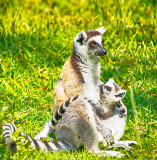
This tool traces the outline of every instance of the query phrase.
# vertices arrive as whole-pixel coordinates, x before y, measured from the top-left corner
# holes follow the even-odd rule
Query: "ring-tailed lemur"
[[[81,95],[90,99],[95,103],[99,103],[100,98],[100,94],[98,85],[103,83],[100,80],[100,68],[101,68],[100,64],[98,60],[98,56],[102,56],[106,54],[107,53],[106,49],[103,46],[104,41],[102,37],[102,36],[105,31],[104,27],[102,27],[96,30],[83,31],[77,34],[74,40],[74,46],[73,51],[71,55],[65,63],[63,67],[62,72],[60,76],[60,79],[57,84],[55,88],[53,102],[53,114],[54,116],[59,107],[72,97],[78,96]],[[40,140],[40,138],[45,137],[52,131],[53,124],[52,126],[51,121],[49,121],[45,126],[43,130],[35,137],[35,139]],[[90,115],[92,113],[86,113]]]
[[[136,141],[119,141],[123,135],[124,133],[126,122],[125,123],[127,116],[127,109],[123,103],[122,100],[127,92],[123,89],[121,89],[117,83],[115,83],[113,79],[108,79],[110,80],[106,83],[99,86],[100,88],[100,94],[102,107],[104,114],[104,116],[98,116],[102,119],[101,120],[96,117],[97,119],[97,126],[99,131],[100,129],[99,137],[99,141],[104,141],[104,136],[102,131],[101,133],[101,130],[103,127],[104,126],[112,131],[112,134],[114,138],[113,143],[109,146],[112,147],[122,147],[126,149],[127,150],[131,150],[130,145],[134,144],[138,144],[137,143]]]
[[[106,83],[99,86],[100,90],[100,97],[102,105],[103,106],[107,106],[102,108],[104,108],[104,110],[105,114],[103,118],[104,119],[106,119],[111,116],[111,115],[115,109],[115,105],[116,104],[112,104],[115,100],[115,103],[117,102],[117,106],[120,110],[120,117],[122,118],[126,118],[127,116],[127,108],[126,108],[121,100],[121,99],[125,97],[126,91],[120,88],[118,84],[114,82],[114,80],[113,79],[109,79]],[[105,107],[107,111],[105,113]]]
[[[98,60],[98,56],[104,56],[107,52],[103,45],[103,40],[102,36],[105,31],[104,27],[102,27],[96,30],[83,31],[77,34],[74,40],[74,48],[72,54],[65,63],[60,77],[62,79],[58,83],[55,88],[53,106],[53,111],[54,115],[60,106],[73,96],[83,95],[82,96],[91,98],[95,103],[99,103],[100,97],[98,84],[100,83],[100,65]],[[81,120],[84,121],[82,125],[84,124],[92,131],[88,134],[91,134],[89,142],[87,149],[94,152],[98,147],[98,139],[95,119],[94,116],[91,105],[82,103],[75,108],[85,113],[86,113],[86,118]],[[46,125],[43,131],[40,132],[34,139],[40,140],[41,137],[46,137],[52,130],[53,125],[50,120]],[[61,132],[67,131],[68,125],[65,130],[62,126],[58,125],[57,129]],[[82,140],[84,144],[87,140],[84,138]],[[71,116],[70,114],[67,118],[68,121]],[[67,116],[64,114],[63,119]],[[76,106],[74,103],[72,107]],[[89,121],[88,123],[84,123],[87,121]],[[86,129],[85,132],[89,132]],[[71,128],[68,129],[71,130]]]

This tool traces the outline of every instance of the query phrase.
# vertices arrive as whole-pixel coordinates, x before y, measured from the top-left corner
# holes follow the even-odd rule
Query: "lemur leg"
[[[39,140],[42,138],[45,138],[49,135],[47,134],[54,133],[55,130],[54,129],[52,123],[51,125],[51,120],[49,120],[46,124],[43,130],[37,135],[36,135],[34,139]]]
[[[68,121],[67,126],[70,126],[71,130],[74,130],[75,132],[75,136],[76,134],[78,138],[78,142],[83,142],[83,144],[87,150],[94,153],[97,151],[99,151],[98,144],[98,137],[96,123],[94,113],[91,106],[87,101],[81,100],[75,100],[67,109],[67,115],[65,115],[67,118],[68,116]],[[63,121],[64,121],[64,115],[63,117]]]

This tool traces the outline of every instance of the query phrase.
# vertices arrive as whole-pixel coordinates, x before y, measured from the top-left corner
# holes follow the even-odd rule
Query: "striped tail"
[[[68,100],[62,105],[61,106],[57,111],[51,120],[52,125],[55,126],[56,126],[58,122],[62,117],[67,107],[74,101],[78,98],[78,96],[74,96],[76,97],[73,97]]]
[[[44,141],[36,140],[32,138],[23,132],[19,135],[21,136],[24,136],[29,139],[29,141],[33,142],[31,144],[32,147],[38,150],[38,151],[43,150],[46,152],[49,151],[55,151],[66,150],[70,150],[71,148],[70,144],[66,143],[68,142],[62,141],[54,141],[52,138],[50,142]]]
[[[10,123],[6,123],[3,127],[2,125],[3,132],[3,136],[5,144],[9,150],[14,151],[16,150],[16,144],[10,136],[11,136],[11,134],[15,132],[17,128],[16,127],[15,125]]]
[[[44,141],[38,141],[32,138],[23,132],[18,136],[25,136],[31,143],[32,141],[31,146],[39,151],[39,150],[43,150],[47,152],[48,151],[55,151],[66,150],[70,150],[71,148],[71,146],[67,143],[64,141],[59,141],[57,142],[52,139],[51,140],[50,142]],[[10,151],[15,151],[16,149],[16,144],[11,137],[11,134],[15,132],[17,128],[16,127],[14,124],[9,123],[5,124],[2,128],[3,128],[3,135],[5,143],[7,147]],[[21,141],[23,141],[22,139]]]

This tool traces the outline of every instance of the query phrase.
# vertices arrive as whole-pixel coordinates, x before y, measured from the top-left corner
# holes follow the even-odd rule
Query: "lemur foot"
[[[113,148],[117,148],[121,147],[128,151],[131,151],[131,147],[127,145],[123,144],[124,145],[115,144],[113,144],[107,147],[110,149]]]
[[[128,151],[131,151],[131,147],[129,146],[134,145],[138,144],[137,143],[136,141],[114,141],[116,142],[108,147],[110,148],[117,147],[121,147]]]

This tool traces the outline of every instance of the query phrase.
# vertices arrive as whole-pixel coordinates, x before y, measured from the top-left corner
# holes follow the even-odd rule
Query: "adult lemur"
[[[53,114],[54,116],[56,112],[59,107],[66,101],[72,97],[78,96],[81,95],[90,99],[96,104],[99,104],[100,98],[100,93],[99,88],[98,86],[103,83],[100,80],[100,68],[101,68],[100,64],[98,60],[98,56],[104,56],[107,52],[105,48],[103,46],[104,41],[102,37],[102,36],[105,31],[104,27],[102,27],[96,30],[83,31],[77,34],[74,40],[74,46],[73,51],[71,55],[65,63],[63,67],[62,72],[60,76],[60,79],[57,84],[55,88],[54,94],[53,105]],[[82,111],[87,114],[87,120],[89,116],[93,118],[88,122],[93,124],[92,127],[93,133],[91,132],[93,139],[98,139],[93,137],[97,136],[98,135],[94,133],[96,130],[96,126],[95,122],[91,108],[90,106],[82,108],[86,111]],[[38,140],[42,137],[47,137],[48,134],[52,131],[51,129],[52,125],[50,120],[46,125],[43,131],[40,132],[40,133],[34,138]]]

